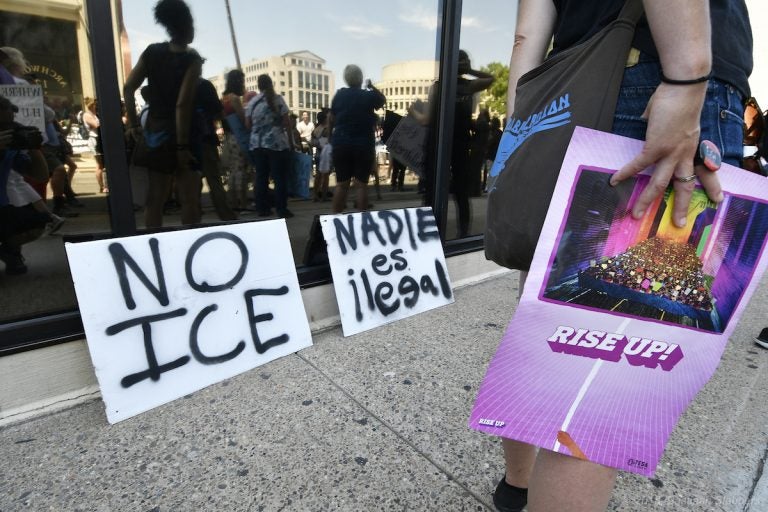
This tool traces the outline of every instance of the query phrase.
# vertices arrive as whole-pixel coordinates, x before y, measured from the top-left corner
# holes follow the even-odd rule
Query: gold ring
[[[696,174],[692,174],[692,175],[684,177],[674,177],[675,180],[681,183],[686,183],[692,181],[696,179]]]

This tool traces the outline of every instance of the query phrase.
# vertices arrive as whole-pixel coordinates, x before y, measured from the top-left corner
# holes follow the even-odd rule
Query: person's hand
[[[641,153],[611,177],[611,185],[615,185],[648,167],[655,164],[655,169],[648,185],[639,196],[632,209],[632,216],[637,219],[641,217],[656,198],[663,194],[673,178],[687,178],[695,173],[711,200],[720,203],[723,199],[722,189],[716,174],[701,166],[693,167],[693,159],[699,143],[701,110],[706,90],[706,84],[687,86],[670,85],[662,83],[656,90],[650,100],[643,117],[648,119],[648,124],[645,143]],[[689,204],[696,184],[695,180],[682,182],[675,179],[673,185],[674,189],[673,222],[679,227],[685,226]]]
[[[9,147],[12,141],[13,135],[13,129],[6,130],[0,130],[0,151],[3,151]]]

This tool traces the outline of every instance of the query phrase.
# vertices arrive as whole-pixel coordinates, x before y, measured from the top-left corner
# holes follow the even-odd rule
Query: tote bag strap
[[[644,11],[642,0],[627,0],[621,10],[617,19],[629,21],[635,26],[642,16]]]

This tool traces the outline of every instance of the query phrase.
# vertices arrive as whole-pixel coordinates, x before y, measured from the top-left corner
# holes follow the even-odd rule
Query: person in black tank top
[[[144,51],[127,79],[124,89],[124,97],[131,136],[135,138],[143,136],[149,150],[149,187],[145,211],[145,224],[149,228],[162,226],[163,207],[170,192],[175,177],[181,208],[181,219],[183,224],[198,224],[201,218],[200,201],[201,176],[189,167],[193,159],[190,149],[190,133],[196,88],[201,74],[202,60],[196,51],[188,46],[194,39],[193,19],[187,4],[182,0],[161,0],[154,6],[155,20],[166,28],[171,41],[152,44]],[[148,82],[148,97],[149,109],[144,134],[137,118],[134,94],[146,78]]]

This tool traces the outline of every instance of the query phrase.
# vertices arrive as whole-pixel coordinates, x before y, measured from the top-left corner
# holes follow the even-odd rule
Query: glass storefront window
[[[298,4],[272,4],[266,17],[260,4],[232,0],[230,5],[241,65],[245,73],[247,90],[257,92],[256,79],[262,72],[274,77],[288,75],[288,80],[275,80],[275,92],[284,96],[297,125],[305,114],[313,125],[321,109],[331,105],[336,91],[346,86],[342,72],[348,63],[362,67],[365,78],[381,89],[407,79],[421,84],[425,92],[436,79],[436,54],[438,2],[434,0],[413,3],[401,1],[391,5],[345,0],[320,6],[313,2],[302,0]],[[289,169],[288,226],[296,264],[310,263],[313,256],[306,256],[315,215],[332,213],[331,196],[336,185],[336,174],[319,173],[321,132],[313,139],[309,131],[300,142],[301,153],[290,155]],[[225,7],[222,3],[203,0],[188,0],[196,26],[195,39],[190,45],[205,59],[202,75],[214,85],[220,95],[224,92],[226,75],[236,64]],[[380,124],[368,186],[369,207],[377,210],[422,205],[418,177],[412,170],[394,167],[381,137]],[[277,203],[264,218],[255,203],[254,171],[249,162],[233,161],[230,149],[225,145],[220,151],[218,179],[223,196],[240,221],[257,221],[278,216],[278,188],[273,176],[270,180],[268,194]],[[124,55],[131,55],[122,64],[129,71],[148,45],[169,39],[163,28],[154,22],[152,10],[155,0],[133,0],[121,3],[127,38],[119,42]],[[202,193],[203,223],[227,221],[219,215],[207,178]],[[137,180],[134,176],[146,176],[146,171],[131,168],[133,198],[145,197],[147,179]],[[406,115],[405,104],[417,100],[426,101],[428,96],[402,93],[397,114]],[[181,225],[180,212],[168,210],[163,217],[163,226]],[[317,27],[318,20],[329,20],[337,30],[296,30],[296,27]],[[353,186],[347,197],[347,212],[360,206]],[[140,230],[145,226],[142,211],[137,211],[136,224]],[[386,112],[380,108],[375,115],[382,121]]]
[[[452,159],[452,192],[447,215],[447,239],[458,238],[484,233],[485,224],[487,176],[505,118],[508,65],[514,41],[514,30],[517,12],[517,1],[510,2],[495,0],[465,0],[462,4],[460,47],[468,55],[471,70],[465,73],[460,70],[454,131],[455,150]],[[493,79],[491,83],[476,87],[478,78],[482,81],[489,74]]]
[[[0,8],[0,42],[3,47],[17,50],[6,50],[3,63],[15,76],[13,80],[24,87],[39,86],[42,93],[38,100],[46,113],[41,122],[45,124],[47,141],[43,147],[49,178],[46,182],[11,177],[2,187],[8,192],[10,204],[14,207],[32,211],[38,218],[35,229],[26,229],[20,234],[21,227],[10,220],[3,227],[4,238],[1,242],[0,285],[0,323],[76,309],[76,302],[63,245],[63,237],[88,235],[110,231],[107,197],[109,191],[98,138],[98,102],[83,120],[84,107],[95,99],[93,68],[91,64],[91,45],[84,7],[80,0],[40,1],[35,2],[5,1]],[[21,112],[16,114],[16,120],[25,124],[29,121]],[[89,129],[80,132],[84,123],[89,123]],[[13,94],[9,89],[0,93]]]
[[[3,289],[0,313],[0,331],[17,333],[21,328],[25,340],[40,320],[66,317],[70,331],[64,338],[77,336],[77,307],[63,246],[65,236],[74,241],[151,232],[159,228],[147,222],[146,208],[152,175],[131,156],[132,140],[124,136],[128,118],[118,112],[123,85],[148,44],[169,40],[163,28],[154,22],[153,8],[157,0],[110,0],[106,4],[92,0],[9,0],[0,5],[1,44],[19,48],[29,63],[30,81],[39,85],[74,152],[64,164],[65,182],[75,193],[73,201],[67,201],[62,210],[64,223],[53,227],[59,231],[37,239],[21,247],[28,272],[10,277],[0,265],[0,285]],[[320,109],[331,106],[336,91],[344,86],[343,69],[348,64],[356,64],[378,89],[389,92],[386,103],[396,115],[405,116],[412,104],[425,111],[438,74],[438,0],[385,4],[344,0],[321,6],[305,0],[298,10],[294,5],[273,4],[265,17],[257,4],[231,0],[232,15],[247,91],[255,91],[260,73],[277,77],[276,93],[283,96],[297,123],[305,113],[315,123]],[[331,195],[337,184],[334,171],[329,174],[327,193],[318,178],[319,151],[310,138],[302,147],[304,156],[292,155],[290,160],[309,159],[309,172],[299,176],[299,164],[291,163],[291,190],[287,205],[292,214],[287,221],[295,262],[300,267],[324,262],[310,247],[317,237],[312,227],[317,215],[332,213]],[[219,146],[213,154],[218,160],[213,173],[200,169],[202,223],[253,222],[276,217],[274,207],[265,218],[254,208],[254,169],[245,169],[239,178],[233,178],[233,165]],[[376,110],[375,152],[367,186],[370,210],[421,206],[425,201],[425,182],[413,169],[398,167],[381,139],[385,109]],[[196,37],[192,45],[204,59],[201,75],[213,85],[219,97],[224,90],[224,75],[236,66],[225,8],[217,2],[188,0],[195,22]],[[162,203],[162,229],[178,229],[182,224],[177,182]],[[91,134],[79,135],[79,127],[97,118],[105,130],[104,149],[93,144]],[[49,182],[40,195],[49,211],[59,204],[60,187]],[[346,211],[360,210],[362,199],[354,187],[347,194]],[[317,27],[317,20],[329,20],[337,31],[299,30],[295,27]],[[96,151],[103,151],[114,172],[100,163]],[[222,214],[221,201],[234,213],[236,220]],[[112,32],[114,48],[104,44],[105,33]],[[277,194],[275,180],[270,178],[268,195]],[[137,86],[136,109],[145,103]],[[99,27],[89,27],[88,4],[94,21]],[[0,351],[15,342],[2,340]],[[402,83],[416,84],[410,88],[407,94]],[[221,137],[221,127],[216,123],[216,137]],[[435,151],[435,146],[424,146],[425,152]],[[45,339],[62,338],[54,332]],[[103,43],[94,45],[93,36]]]

